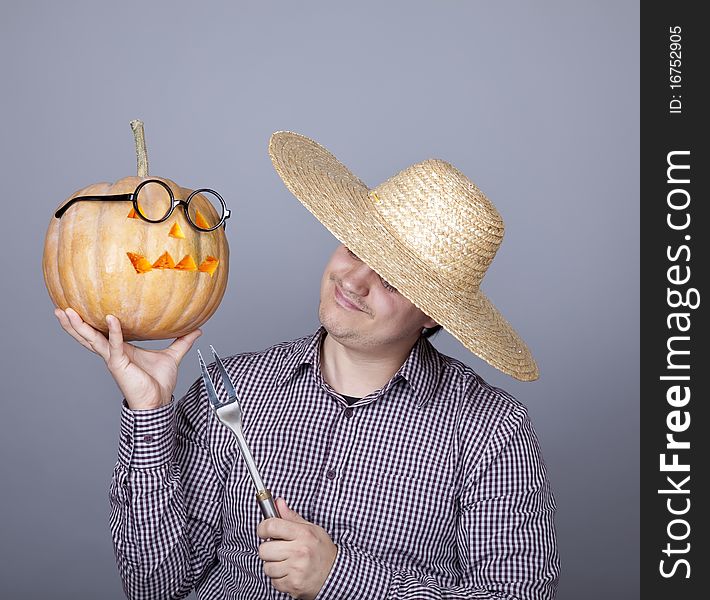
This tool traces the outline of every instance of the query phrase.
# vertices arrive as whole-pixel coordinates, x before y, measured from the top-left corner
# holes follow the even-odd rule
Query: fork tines
[[[204,360],[199,349],[197,350],[202,376],[210,403],[215,408],[222,404],[219,399],[213,382],[209,374]]]

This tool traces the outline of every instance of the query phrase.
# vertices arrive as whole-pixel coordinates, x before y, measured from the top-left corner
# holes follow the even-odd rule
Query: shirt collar
[[[417,408],[423,407],[432,397],[438,386],[442,365],[442,359],[439,353],[426,338],[420,337],[412,349],[408,358],[398,371],[393,380],[399,376],[405,380],[414,392],[417,398],[416,404]]]
[[[295,345],[291,354],[285,361],[282,367],[277,380],[277,385],[282,385],[292,378],[299,369],[305,365],[313,365],[320,370],[320,349],[322,340],[326,334],[325,329],[321,326],[312,337],[303,338],[300,342]]]
[[[383,388],[383,392],[387,391],[400,379],[404,379],[416,395],[416,405],[419,409],[430,400],[436,389],[439,381],[442,364],[441,356],[426,338],[420,337],[412,349],[407,359],[390,381]],[[282,385],[289,381],[304,365],[311,365],[316,376],[320,375],[320,350],[322,341],[326,334],[325,329],[321,326],[312,337],[302,339],[300,343],[295,346],[291,355],[287,358],[282,367],[278,379],[278,385]]]

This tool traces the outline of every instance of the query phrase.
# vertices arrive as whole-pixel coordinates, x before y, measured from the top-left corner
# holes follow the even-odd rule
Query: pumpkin
[[[71,306],[91,326],[107,334],[106,315],[111,314],[119,318],[125,340],[165,339],[181,336],[205,323],[216,311],[226,290],[229,261],[229,249],[223,226],[209,232],[198,231],[188,223],[181,206],[176,207],[168,220],[160,223],[149,223],[136,215],[131,202],[80,201],[67,210],[60,219],[53,217],[46,234],[43,257],[44,278],[50,298],[61,310]],[[96,183],[80,189],[67,200],[77,196],[125,194],[133,192],[139,183],[149,177],[141,122],[134,121],[139,168],[139,176],[125,177],[113,183]],[[207,199],[198,193],[190,203],[196,208],[198,226],[204,214],[211,215],[215,212]],[[151,177],[168,185],[177,199],[186,199],[192,190],[182,188],[170,179]]]

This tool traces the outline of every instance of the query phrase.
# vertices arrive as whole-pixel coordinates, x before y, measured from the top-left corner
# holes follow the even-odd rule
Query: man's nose
[[[342,281],[343,287],[348,291],[359,296],[366,296],[368,292],[373,279],[376,275],[374,271],[368,267],[365,263],[360,262],[353,265],[343,274]]]

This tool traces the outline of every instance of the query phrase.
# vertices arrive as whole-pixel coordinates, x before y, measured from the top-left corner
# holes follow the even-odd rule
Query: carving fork
[[[213,382],[209,374],[205,363],[199,349],[198,354],[202,376],[207,392],[210,405],[221,422],[234,433],[241,453],[256,489],[256,497],[264,518],[279,517],[271,492],[264,485],[242,431],[242,410],[239,400],[232,382],[221,360],[212,346],[210,346],[218,370],[228,397],[224,402],[219,399]]]

